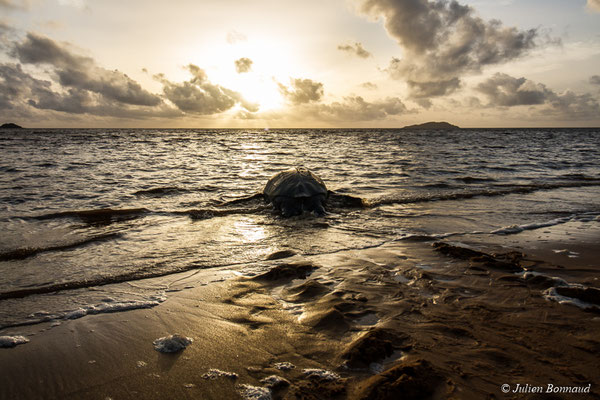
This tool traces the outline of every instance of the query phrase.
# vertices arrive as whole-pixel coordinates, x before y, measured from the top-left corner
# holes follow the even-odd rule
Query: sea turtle
[[[263,195],[267,203],[271,203],[284,217],[288,217],[302,214],[304,211],[313,212],[320,216],[325,214],[324,205],[328,197],[329,192],[320,177],[319,177],[305,167],[295,167],[280,172],[272,177],[267,183],[263,190]]]
[[[295,167],[280,172],[269,179],[262,192],[249,196],[235,199],[222,203],[220,207],[229,207],[243,205],[257,205],[256,201],[263,200],[268,204],[272,203],[275,209],[285,217],[300,215],[305,211],[312,212],[322,217],[325,213],[325,203],[330,208],[336,209],[345,208],[361,208],[367,205],[361,198],[330,191],[319,177],[305,167]],[[225,209],[221,211],[212,210],[211,214],[223,215],[233,213],[246,212],[242,209]],[[254,208],[247,212],[252,212],[258,209]]]

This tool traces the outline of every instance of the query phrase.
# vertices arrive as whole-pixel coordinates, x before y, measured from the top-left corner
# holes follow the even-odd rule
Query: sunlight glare
[[[301,65],[289,51],[289,46],[275,41],[271,38],[267,39],[257,38],[253,41],[243,42],[225,46],[220,45],[209,48],[205,48],[199,53],[203,54],[202,58],[194,61],[200,66],[204,65],[210,80],[232,90],[239,92],[248,101],[259,104],[260,111],[277,109],[284,107],[284,100],[279,90],[278,82],[287,83],[291,77],[302,76]],[[253,62],[248,72],[238,73],[235,68],[235,61],[243,57],[249,58]],[[202,60],[211,59],[210,65],[203,64]]]

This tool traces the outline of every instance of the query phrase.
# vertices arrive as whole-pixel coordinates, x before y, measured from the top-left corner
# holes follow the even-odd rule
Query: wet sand
[[[196,271],[146,281],[170,285],[167,301],[155,307],[111,314],[89,315],[81,319],[6,329],[1,335],[20,334],[31,342],[0,351],[0,399],[228,399],[243,398],[326,399],[409,399],[600,398],[600,373],[598,367],[600,321],[599,270],[598,229],[584,229],[566,225],[491,239],[484,243],[467,237],[449,238],[441,242],[426,238],[394,242],[375,248],[306,257],[283,252],[255,266],[255,276],[237,276],[227,269]],[[154,350],[153,340],[175,333],[194,339],[182,352],[167,355]],[[563,282],[573,285],[562,291],[587,309],[551,300],[544,295]],[[537,386],[546,391],[549,383],[557,387],[590,388],[590,393],[535,394]],[[212,369],[233,373],[238,376],[205,375]],[[511,385],[505,394],[502,385]],[[284,379],[264,379],[274,375]]]

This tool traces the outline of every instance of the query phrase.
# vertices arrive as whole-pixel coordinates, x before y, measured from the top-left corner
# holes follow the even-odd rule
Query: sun
[[[259,105],[259,111],[262,111],[278,109],[284,106],[284,100],[279,90],[277,83],[274,79],[265,76],[252,71],[239,74],[230,78],[229,83],[231,89],[238,92],[248,101]]]
[[[198,54],[203,54],[195,62],[199,67],[203,65],[211,81],[241,94],[245,100],[259,105],[259,112],[280,109],[285,107],[285,100],[280,92],[278,83],[288,83],[290,77],[302,75],[300,68],[301,64],[292,51],[289,44],[277,41],[270,37],[256,37],[253,41],[237,43],[233,45],[225,43],[216,44],[209,48],[204,47]],[[252,60],[249,70],[245,72],[238,72],[235,67],[235,61],[244,58]],[[207,64],[206,60],[211,60]]]

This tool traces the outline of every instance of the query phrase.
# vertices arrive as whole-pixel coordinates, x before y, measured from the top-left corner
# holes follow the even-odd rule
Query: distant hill
[[[12,123],[5,123],[0,126],[0,129],[21,129],[24,128],[16,124]]]
[[[426,122],[426,123],[414,125],[406,126],[401,129],[408,130],[457,130],[462,128],[451,124],[447,122]]]

